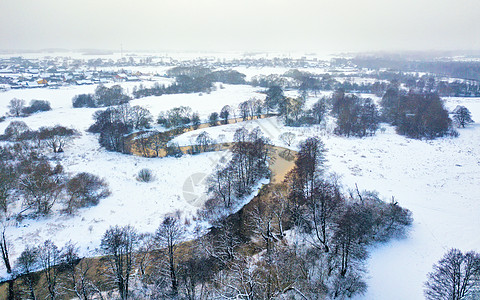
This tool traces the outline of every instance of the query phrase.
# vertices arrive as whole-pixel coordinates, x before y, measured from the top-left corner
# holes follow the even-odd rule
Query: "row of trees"
[[[246,84],[245,79],[246,75],[234,70],[221,70],[213,71],[208,68],[195,66],[181,67],[175,67],[167,71],[167,76],[171,77],[175,77],[175,83],[168,86],[157,84],[148,88],[142,85],[134,88],[133,94],[135,98],[138,98],[150,96],[160,96],[166,94],[191,93],[208,92],[214,89],[213,82],[220,82],[228,84]]]
[[[63,152],[66,145],[72,141],[72,139],[79,135],[77,130],[59,125],[51,127],[42,127],[37,130],[32,130],[22,121],[12,121],[6,128],[3,135],[0,136],[0,140],[5,140],[13,142],[21,142],[28,143],[37,147],[42,147],[50,148],[55,153]]]
[[[316,276],[304,278],[299,284],[311,286],[304,291],[313,292],[312,283],[320,289],[315,293],[327,295],[333,298],[350,297],[355,294],[362,293],[367,288],[362,278],[363,274],[362,264],[367,256],[367,245],[377,242],[385,241],[394,236],[401,235],[412,220],[410,212],[400,207],[397,202],[393,200],[389,203],[383,202],[375,192],[361,192],[357,189],[344,194],[341,190],[339,183],[335,178],[327,179],[324,173],[324,154],[325,150],[322,142],[316,138],[309,138],[301,144],[294,168],[287,177],[288,188],[286,192],[286,198],[284,218],[288,222],[282,221],[293,228],[304,247],[293,249],[296,259],[306,259],[308,255],[313,255],[317,264],[313,269],[320,273]],[[270,218],[274,218],[283,209],[277,208],[271,212]],[[275,236],[282,236],[281,226],[277,225]]]
[[[95,263],[90,259],[80,259],[79,249],[70,241],[61,249],[51,241],[47,239],[41,246],[27,246],[13,264],[3,256],[4,262],[8,262],[8,272],[11,277],[9,284],[8,299],[17,299],[21,298],[38,299],[42,298],[57,299],[68,297],[77,297],[81,299],[92,299],[96,297],[104,299],[103,291],[113,289],[117,291],[116,296],[121,299],[130,299],[148,295],[155,298],[177,297],[184,272],[179,266],[177,255],[177,247],[184,236],[185,228],[177,217],[166,217],[158,228],[155,234],[140,234],[133,226],[113,226],[106,230],[101,240],[99,254],[106,255],[99,263]],[[7,254],[9,249],[5,247],[7,241],[4,229],[1,247],[2,254]],[[134,285],[132,278],[136,272]],[[132,294],[132,285],[136,286]],[[103,274],[98,274],[101,269]]]
[[[214,211],[226,209],[227,211],[239,201],[244,196],[251,193],[253,186],[262,178],[268,176],[269,172],[267,165],[267,160],[269,155],[268,140],[263,135],[261,131],[258,127],[249,132],[243,127],[236,130],[234,137],[234,144],[232,148],[232,159],[225,166],[221,166],[212,174],[208,180],[208,189],[212,197],[205,203],[206,215],[216,215]]]

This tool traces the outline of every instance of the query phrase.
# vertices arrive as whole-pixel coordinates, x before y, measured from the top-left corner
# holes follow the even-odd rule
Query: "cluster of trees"
[[[375,104],[370,98],[364,99],[352,94],[348,95],[342,90],[338,90],[331,96],[332,113],[336,118],[336,124],[335,133],[347,136],[356,136],[361,137],[375,134],[378,128],[380,120],[380,116]]]
[[[267,236],[272,236],[272,241],[282,235],[282,231],[287,225],[293,228],[304,247],[289,249],[294,252],[293,261],[313,259],[311,268],[312,276],[305,276],[298,279],[299,287],[306,285],[302,291],[318,295],[328,295],[333,298],[339,298],[348,297],[365,291],[366,285],[363,281],[362,265],[367,256],[367,245],[377,242],[385,241],[394,236],[403,234],[405,227],[412,223],[411,214],[408,210],[402,208],[393,200],[389,203],[383,202],[378,196],[376,192],[361,192],[357,189],[346,194],[342,192],[338,180],[326,178],[323,170],[324,158],[324,145],[318,138],[309,138],[301,144],[294,168],[287,178],[288,188],[283,199],[287,202],[269,212],[272,224],[278,216],[282,214],[282,221],[278,220],[275,226]],[[316,297],[311,294],[309,298]]]
[[[143,87],[142,85],[134,89],[133,94],[135,98],[138,98],[150,96],[160,96],[166,94],[190,93],[207,92],[211,92],[214,88],[213,82],[220,82],[230,84],[245,84],[245,79],[246,75],[234,70],[223,70],[213,71],[208,68],[194,66],[186,67],[178,66],[167,71],[167,75],[170,77],[175,77],[175,83],[168,86],[157,84],[149,88]]]
[[[183,154],[177,145],[169,145],[169,142],[174,138],[167,133],[153,130],[141,134],[135,137],[132,141],[133,146],[139,151],[142,156],[147,157],[161,157],[162,151],[166,151],[166,155],[170,155],[177,156]]]
[[[70,178],[65,174],[61,164],[52,165],[46,157],[30,146],[24,143],[17,143],[12,146],[5,146],[0,149],[2,159],[0,163],[0,207],[5,217],[15,215],[19,219],[23,218],[24,212],[31,212],[33,217],[49,214],[56,203],[61,202],[63,207],[62,211],[69,214],[73,213],[79,208],[98,204],[99,200],[109,195],[108,188],[106,182],[93,174],[85,173],[80,173]],[[10,209],[16,202],[21,202],[22,208],[20,212],[15,212]]]
[[[50,102],[45,100],[31,100],[30,105],[26,106],[25,100],[16,98],[10,100],[8,107],[10,115],[14,117],[25,117],[38,112],[47,111],[51,110]]]
[[[447,135],[452,133],[451,122],[448,112],[444,107],[443,102],[437,93],[416,93],[411,91],[407,93],[401,92],[398,88],[392,87],[386,92],[381,101],[382,111],[382,115],[386,121],[395,126],[398,133],[416,139],[426,138],[430,139]]]
[[[44,243],[38,246],[27,246],[22,252],[14,264],[10,265],[7,271],[10,275],[8,294],[8,299],[59,299],[68,295],[70,297],[78,297],[78,299],[91,299],[95,296],[102,298],[101,289],[91,274],[93,267],[90,261],[81,259],[78,252],[78,248],[73,243],[69,242],[63,247],[59,248],[55,243],[47,239]]]
[[[324,98],[317,101],[312,107],[308,108],[305,107],[305,97],[300,97],[294,98],[285,96],[281,87],[277,86],[271,86],[266,91],[266,98],[264,102],[264,109],[268,112],[273,111],[277,111],[279,116],[283,118],[286,126],[297,126],[319,124],[323,121],[327,111],[327,100]]]
[[[232,159],[224,166],[219,167],[208,180],[208,190],[212,196],[205,205],[206,215],[215,215],[214,211],[221,209],[228,209],[235,205],[242,197],[250,193],[253,187],[261,178],[265,178],[269,173],[267,162],[269,150],[268,145],[268,141],[263,135],[261,131],[258,127],[249,132],[243,127],[236,130],[234,137],[234,144],[232,148]]]
[[[127,103],[132,99],[128,96],[120,85],[115,85],[109,88],[103,85],[98,85],[95,90],[94,94],[82,94],[74,96],[72,100],[72,104],[74,108],[87,107],[94,108],[101,107],[105,107],[117,105],[121,105]]]
[[[88,131],[95,133],[99,133],[99,143],[108,150],[125,153],[129,153],[129,146],[127,142],[126,136],[134,130],[139,130],[151,127],[152,117],[148,110],[138,105],[131,107],[129,103],[114,107],[110,107],[104,110],[96,111],[93,116],[95,122],[89,127]]]
[[[167,128],[176,128],[181,131],[184,127],[191,124],[196,129],[200,124],[200,119],[198,113],[193,113],[191,108],[187,106],[179,106],[181,107],[176,107],[164,112],[160,113],[157,119],[157,123]]]
[[[424,72],[432,74],[436,74],[443,77],[446,76],[453,78],[457,78],[469,80],[480,80],[480,63],[476,61],[448,61],[432,60],[431,57],[427,58],[423,57],[405,57],[401,58],[392,56],[388,57],[356,57],[350,61],[361,68],[374,69],[376,70],[383,69],[397,70],[403,72]]]

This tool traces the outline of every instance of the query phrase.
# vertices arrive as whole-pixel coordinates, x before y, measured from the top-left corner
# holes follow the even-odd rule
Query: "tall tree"
[[[45,285],[47,289],[49,294],[49,298],[52,300],[59,299],[60,293],[58,286],[59,280],[59,275],[60,271],[58,267],[61,261],[61,253],[57,246],[50,240],[46,240],[43,245],[38,248],[38,254],[39,264],[43,274],[45,278]]]
[[[228,120],[231,112],[231,107],[229,105],[225,105],[221,110],[219,117],[223,119],[223,124],[228,124]]]
[[[175,252],[176,252],[178,243],[180,242],[184,234],[185,230],[178,219],[173,217],[166,217],[163,221],[158,228],[156,232],[156,239],[160,247],[164,248],[166,251],[166,258],[168,262],[169,275],[171,284],[171,288],[173,296],[176,296],[178,293],[178,289],[177,262],[175,258]]]
[[[130,276],[131,276],[134,270],[135,260],[135,250],[138,243],[138,235],[136,231],[133,227],[128,225],[129,226],[119,227],[120,226],[111,227],[105,232],[102,238],[100,247],[101,247],[103,253],[107,256],[109,263],[108,267],[110,273],[113,277],[113,281],[116,283],[121,299],[124,300],[128,299],[129,293]]]
[[[10,114],[13,116],[17,117],[21,116],[23,108],[24,108],[25,104],[25,100],[16,98],[12,98],[14,99],[11,99],[8,106]]]

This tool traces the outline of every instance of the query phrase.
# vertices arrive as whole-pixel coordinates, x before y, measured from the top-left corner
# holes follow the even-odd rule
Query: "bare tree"
[[[471,117],[471,112],[464,106],[458,106],[454,111],[453,121],[458,125],[456,126],[464,128],[466,124],[472,123],[474,122]]]
[[[5,138],[15,141],[16,140],[25,132],[30,131],[30,129],[26,123],[22,121],[11,121],[9,125],[5,128],[4,134]]]
[[[425,284],[425,296],[427,299],[444,300],[450,300],[473,299],[479,296],[478,291],[475,297],[473,289],[480,287],[480,256],[478,253],[471,251],[464,254],[459,249],[450,249],[438,263],[433,266],[433,272],[429,273],[427,282]],[[472,298],[467,297],[472,296]]]
[[[15,299],[14,292],[13,283],[14,285],[14,279],[12,276],[12,266],[10,262],[9,254],[11,246],[7,238],[6,234],[7,224],[6,222],[2,222],[1,226],[2,226],[1,230],[2,228],[0,243],[0,248],[2,255],[2,259],[4,263],[5,267],[10,278],[9,277],[8,284],[8,298],[9,300],[13,300]]]
[[[57,199],[63,188],[63,176],[54,170],[48,162],[41,162],[35,165],[34,165],[31,171],[20,179],[20,187],[25,198],[26,209],[33,208],[35,209],[35,213],[45,215],[49,213],[53,205]]]
[[[332,231],[335,220],[338,216],[343,203],[342,195],[336,186],[328,182],[318,180],[316,182],[313,194],[308,204],[310,217],[312,223],[315,243],[314,244],[317,248],[321,248],[317,243],[321,244],[325,252],[329,252],[329,238],[330,240],[329,232]]]
[[[138,105],[131,107],[129,111],[130,118],[130,122],[131,122],[134,129],[150,128],[153,118],[151,114],[147,109],[142,107]]]
[[[234,170],[230,165],[225,168],[216,170],[208,179],[209,187],[209,192],[211,192],[215,198],[222,199],[225,206],[225,208],[229,208],[233,204],[234,198]]]
[[[103,253],[108,256],[108,269],[116,284],[120,294],[120,298],[123,300],[127,300],[129,293],[129,289],[130,277],[133,271],[135,262],[135,254],[134,252],[138,243],[138,235],[136,231],[133,227],[128,225],[129,226],[119,227],[120,226],[111,227],[105,232],[102,238],[100,247],[101,247]]]
[[[219,117],[223,119],[223,124],[228,124],[228,120],[231,113],[231,107],[229,105],[225,105],[221,110]]]
[[[11,98],[9,105],[8,104],[9,111],[11,115],[17,117],[21,116],[22,112],[23,107],[24,109],[25,104],[25,100],[21,99],[13,98],[12,100]]]
[[[28,289],[29,298],[33,300],[37,299],[35,292],[35,286],[39,280],[39,275],[35,272],[38,266],[38,249],[35,247],[29,247],[27,246],[18,258],[16,262],[16,269],[20,276],[19,276],[24,284]]]
[[[10,197],[14,190],[17,185],[17,179],[16,173],[13,167],[8,165],[4,161],[0,161],[0,209],[6,214],[8,210],[8,205],[10,201]]]
[[[202,131],[197,137],[196,139],[196,143],[197,143],[200,149],[200,151],[204,152],[208,151],[209,148],[214,142],[206,131]]]
[[[279,137],[286,145],[290,147],[295,140],[296,136],[295,133],[291,132],[283,132]]]
[[[60,295],[58,286],[59,280],[59,270],[58,266],[61,261],[61,253],[57,246],[50,240],[46,240],[43,245],[38,248],[38,255],[39,265],[45,278],[44,284],[49,294],[49,298],[52,300],[58,299]]]
[[[38,137],[47,147],[51,147],[54,153],[61,152],[65,151],[63,149],[66,144],[72,140],[75,135],[78,135],[78,132],[76,130],[68,128],[58,125],[50,128],[48,127],[43,127],[39,129]]]
[[[160,152],[161,150],[166,148],[168,143],[171,138],[164,134],[156,131],[155,131],[150,134],[149,138],[150,144],[150,149],[152,149],[157,157],[160,156]]]
[[[72,242],[68,242],[64,248],[62,256],[63,266],[63,274],[65,278],[61,278],[65,284],[65,290],[74,293],[78,299],[85,300],[91,299],[98,289],[89,277],[89,272],[91,269],[91,265],[90,260],[82,259],[78,256],[78,249]]]
[[[69,198],[65,201],[66,207],[65,209],[67,213],[73,213],[77,209],[83,207],[97,205],[100,200],[110,195],[110,192],[108,188],[108,184],[104,180],[93,174],[83,172],[76,175],[67,182],[66,189]]]
[[[175,259],[175,253],[178,244],[181,240],[184,234],[185,230],[178,219],[173,217],[166,217],[163,221],[158,228],[156,232],[156,239],[160,247],[165,248],[166,252],[166,258],[168,262],[169,275],[171,283],[171,289],[174,296],[178,294],[177,263]]]

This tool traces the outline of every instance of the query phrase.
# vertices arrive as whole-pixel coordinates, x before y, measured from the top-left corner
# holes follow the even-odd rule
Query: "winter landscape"
[[[157,3],[141,0],[136,5],[124,0],[82,3],[48,0],[43,4],[6,0],[0,4],[0,184],[0,299],[249,299],[332,299],[379,300],[388,299],[467,300],[480,299],[480,72],[478,4],[462,0],[437,3],[408,0],[400,7],[386,1],[347,1],[341,4],[301,0],[294,4],[287,1],[166,1]]]

